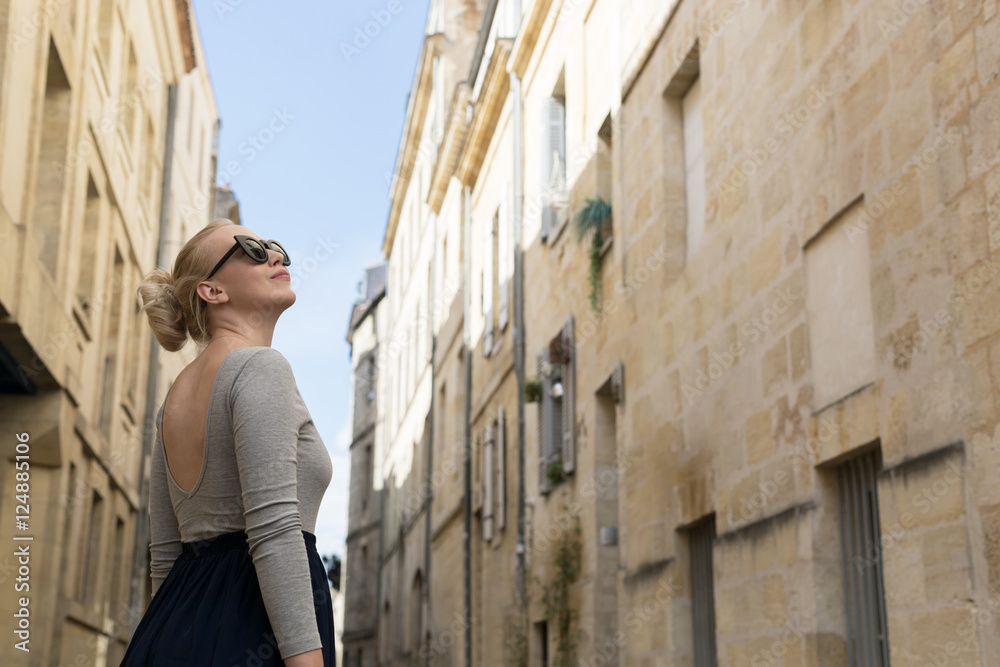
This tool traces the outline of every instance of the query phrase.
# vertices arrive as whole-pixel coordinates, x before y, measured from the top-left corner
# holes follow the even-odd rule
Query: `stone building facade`
[[[184,240],[210,221],[214,190],[217,113],[193,13],[185,0],[144,3],[110,0],[73,2],[3,1],[0,34],[0,236],[7,249],[0,266],[0,412],[4,469],[0,477],[0,510],[11,518],[0,526],[5,555],[0,558],[0,613],[25,635],[9,634],[0,660],[6,665],[119,664],[131,632],[148,603],[148,527],[144,480],[153,433],[152,414],[184,362],[185,353],[161,356],[135,296],[139,278],[157,265],[169,266]],[[23,529],[14,524],[17,514],[27,514]],[[15,547],[29,550],[22,561]]]
[[[379,568],[381,512],[381,485],[376,489],[376,434],[382,434],[377,412],[378,361],[385,326],[384,308],[386,263],[367,268],[359,287],[359,297],[353,309],[346,339],[350,345],[353,370],[351,462],[348,527],[346,542],[344,576],[344,623],[341,634],[343,664],[360,666],[376,664],[375,644],[378,606],[376,602]]]
[[[441,150],[433,153],[424,200],[438,217],[418,238],[428,260],[397,282],[390,255],[388,327],[399,327],[399,291],[424,274],[434,279],[430,294],[442,294],[450,276],[464,305],[443,302],[431,335],[433,399],[420,404],[419,418],[433,415],[433,449],[423,472],[432,521],[424,644],[426,664],[546,665],[567,655],[581,665],[992,665],[1000,662],[1000,514],[996,486],[999,445],[1000,237],[1000,16],[994,3],[819,1],[800,3],[579,0],[500,0],[486,5],[467,79],[455,85]],[[380,604],[417,591],[397,563],[384,560]],[[410,372],[390,362],[380,366],[380,382],[393,383]],[[582,239],[575,232],[578,213],[589,210],[597,222]],[[386,252],[399,253],[390,216]],[[559,622],[571,610],[569,643]],[[403,207],[402,190],[393,189],[393,207]],[[467,545],[458,521],[469,518]]]

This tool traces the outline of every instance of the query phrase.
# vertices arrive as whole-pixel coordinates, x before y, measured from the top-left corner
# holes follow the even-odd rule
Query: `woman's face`
[[[230,305],[247,312],[260,311],[260,315],[267,319],[275,317],[295,302],[296,296],[290,285],[290,267],[283,266],[283,255],[278,251],[268,248],[267,262],[259,263],[250,258],[240,247],[223,264],[210,279],[199,285],[199,292],[210,303],[216,302],[222,291]],[[245,227],[236,225],[228,225],[215,230],[206,240],[213,266],[234,246],[236,234],[264,240],[260,235]]]

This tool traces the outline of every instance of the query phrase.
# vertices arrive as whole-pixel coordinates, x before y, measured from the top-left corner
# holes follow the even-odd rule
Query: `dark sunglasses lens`
[[[269,243],[270,247],[274,250],[281,253],[283,256],[283,265],[287,266],[290,265],[290,257],[286,250],[277,241],[271,240]]]
[[[258,262],[264,262],[267,258],[267,253],[264,247],[257,240],[251,239],[247,239],[243,244],[244,249],[251,258]]]

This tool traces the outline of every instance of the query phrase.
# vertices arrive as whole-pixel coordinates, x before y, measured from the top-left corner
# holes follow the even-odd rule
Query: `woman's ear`
[[[223,290],[218,288],[210,282],[204,281],[196,285],[196,290],[199,296],[205,301],[210,304],[219,304],[228,302],[228,294]]]

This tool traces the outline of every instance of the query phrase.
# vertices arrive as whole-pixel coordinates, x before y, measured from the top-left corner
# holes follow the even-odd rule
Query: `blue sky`
[[[394,167],[408,95],[423,36],[429,0],[366,0],[284,3],[243,0],[193,0],[221,124],[218,162],[221,181],[228,179],[238,200],[243,224],[266,238],[278,238],[289,252],[296,303],[279,318],[272,344],[290,360],[302,396],[331,455],[334,473],[315,526],[319,553],[344,555],[348,503],[350,420],[350,356],[345,337],[350,308],[365,266],[380,260],[389,203],[386,176]],[[235,159],[240,173],[227,173],[226,164]],[[248,143],[249,136],[257,136],[259,150]]]

